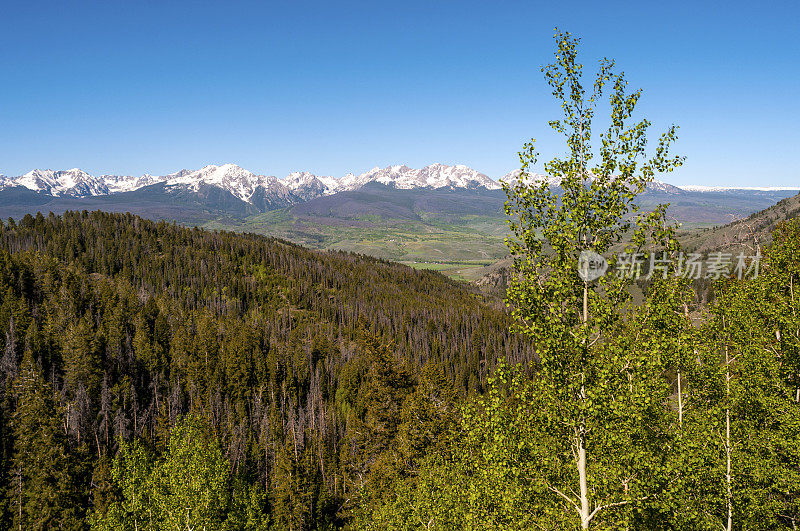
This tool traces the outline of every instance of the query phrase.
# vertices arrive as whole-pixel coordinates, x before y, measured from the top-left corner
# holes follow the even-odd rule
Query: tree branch
[[[549,483],[545,482],[546,486],[551,490],[559,495],[568,502],[573,505],[573,506],[580,514],[580,506],[568,496],[562,492],[558,489],[550,485]]]
[[[601,510],[613,507],[626,505],[630,503],[630,500],[626,500],[624,501],[616,502],[596,507],[588,517],[588,521],[591,521],[594,516]],[[635,501],[639,501],[649,498],[646,496]]]

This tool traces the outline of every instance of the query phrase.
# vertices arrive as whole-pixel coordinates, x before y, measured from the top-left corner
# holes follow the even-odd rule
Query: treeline
[[[0,469],[0,527],[12,529],[97,528],[159,529],[203,524],[210,528],[324,529],[344,526],[364,496],[378,497],[383,479],[411,475],[428,449],[435,448],[454,421],[457,400],[481,392],[498,359],[527,363],[534,355],[530,343],[509,334],[509,318],[500,304],[439,274],[345,253],[316,253],[283,241],[258,236],[207,232],[118,214],[71,212],[62,217],[37,215],[0,224]]]

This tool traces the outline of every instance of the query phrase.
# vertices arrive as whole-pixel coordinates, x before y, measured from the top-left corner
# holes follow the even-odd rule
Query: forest
[[[182,517],[230,528],[308,529],[338,526],[353,513],[374,462],[389,446],[406,448],[398,473],[411,469],[418,454],[444,430],[459,398],[480,392],[499,358],[522,362],[532,358],[531,345],[508,332],[509,318],[497,302],[434,273],[344,253],[318,253],[266,237],[210,232],[143,220],[132,215],[75,212],[59,217],[29,216],[0,228],[1,338],[3,519],[12,528],[83,528],[93,521],[98,526],[133,528],[146,520],[156,528],[171,525],[166,507],[153,517],[155,497],[170,501],[188,480],[217,486],[204,507]],[[213,467],[194,475],[192,459]],[[129,501],[126,488],[145,498]],[[193,490],[180,495],[193,499]]]
[[[509,333],[510,318],[495,301],[437,274],[344,253],[319,253],[259,236],[206,232],[119,214],[76,212],[60,217],[30,216],[0,227],[2,503],[4,529],[26,529],[217,529],[452,528],[535,529],[542,520],[552,529],[569,528],[569,503],[543,489],[530,462],[538,461],[552,479],[570,483],[569,450],[556,439],[568,407],[534,376],[538,356],[529,339]],[[590,446],[592,494],[607,506],[593,518],[598,529],[713,529],[726,520],[728,498],[736,521],[747,529],[791,528],[800,517],[800,325],[794,291],[800,269],[800,222],[779,225],[757,279],[720,281],[714,302],[700,305],[688,283],[651,282],[647,300],[616,326],[604,357],[591,367],[598,388],[594,431],[604,435]],[[628,369],[609,383],[599,378],[610,366]]]

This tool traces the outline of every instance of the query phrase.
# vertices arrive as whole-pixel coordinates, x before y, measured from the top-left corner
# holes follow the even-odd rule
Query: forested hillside
[[[716,250],[737,251],[744,249],[753,249],[755,244],[764,245],[771,241],[773,231],[781,222],[797,218],[800,214],[800,195],[795,195],[780,201],[770,207],[720,227],[683,232],[681,238],[686,248],[700,252],[707,252]]]
[[[501,356],[512,362],[531,360],[532,348],[509,332],[509,319],[501,305],[438,274],[345,253],[319,253],[266,237],[189,229],[127,215],[83,212],[31,217],[0,226],[0,434],[2,442],[2,527],[15,529],[100,527],[141,529],[146,520],[156,528],[204,522],[210,528],[273,527],[277,529],[320,529],[344,523],[376,468],[402,475],[454,417],[456,399],[480,390]],[[404,449],[390,464],[382,457],[388,447]],[[188,496],[197,507],[187,509],[180,496]]]

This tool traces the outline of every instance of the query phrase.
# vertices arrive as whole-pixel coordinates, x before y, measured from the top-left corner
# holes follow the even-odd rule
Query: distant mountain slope
[[[720,227],[681,233],[681,241],[687,250],[702,252],[708,252],[718,250],[729,250],[733,253],[751,249],[758,245],[762,246],[769,243],[771,234],[776,225],[782,221],[800,217],[800,193],[782,200],[772,206],[741,219]]]
[[[797,194],[798,190],[757,190],[735,189],[703,192],[682,190],[678,193],[649,189],[637,198],[640,205],[645,209],[652,208],[661,203],[669,203],[668,216],[686,224],[710,224],[721,225],[744,217],[772,206],[779,201]]]
[[[398,189],[376,182],[370,182],[357,190],[341,192],[330,196],[319,197],[305,203],[294,205],[289,210],[290,215],[300,218],[307,217],[334,217],[344,219],[351,219],[366,216],[375,216],[386,219],[421,219],[426,214],[438,214],[444,216],[482,215],[493,216],[501,214],[506,197],[504,191],[496,189],[490,190],[484,188],[467,190],[451,189]]]
[[[782,199],[793,196],[800,191],[800,186],[795,188],[767,187],[734,188],[693,186],[676,186],[657,180],[649,182],[645,190],[637,197],[637,201],[644,209],[651,209],[660,204],[669,204],[668,216],[683,223],[693,225],[725,224],[771,206]],[[534,183],[547,182],[552,189],[560,190],[560,179],[540,174],[531,174],[529,180]],[[519,178],[520,170],[514,170],[500,179],[505,182],[514,182]]]
[[[178,188],[170,189],[162,182],[132,191],[102,196],[84,198],[68,196],[55,197],[18,186],[0,191],[0,218],[21,218],[26,214],[47,213],[61,214],[67,211],[98,210],[123,213],[130,212],[150,219],[174,221],[190,225],[199,225],[209,220],[229,217],[242,218],[255,214],[259,211],[256,207],[242,202],[227,191],[215,187],[201,186],[196,193]]]
[[[316,198],[272,213],[260,214],[243,221],[216,222],[209,226],[274,235],[320,249],[343,249],[406,262],[433,262],[458,265],[464,261],[482,262],[501,259],[508,253],[503,239],[509,234],[503,207],[506,198],[503,190],[474,189],[414,189],[402,190],[372,182],[359,189]],[[784,197],[785,191],[762,191],[688,192],[666,185],[651,188],[639,196],[638,201],[643,208],[649,209],[660,203],[670,203],[669,215],[693,227],[712,224],[723,224],[737,217],[745,217],[756,210],[771,206]]]
[[[464,260],[492,260],[503,257],[507,251],[503,241],[507,228],[503,208],[505,197],[503,190],[470,189],[399,189],[371,181],[359,189],[316,198],[307,202],[253,216],[241,221],[214,221],[205,226],[212,228],[223,228],[278,236],[318,249],[337,249],[362,253],[398,261],[417,262]]]
[[[402,192],[425,190],[428,205],[421,205],[422,199],[415,199],[417,206],[410,210],[459,215],[470,214],[476,207],[484,215],[502,215],[502,202],[495,201],[495,195],[481,196],[484,192],[494,192],[498,198],[503,199],[500,183],[465,165],[446,165],[437,163],[418,169],[402,165],[375,168],[359,175],[348,174],[343,177],[318,176],[308,172],[293,172],[283,179],[254,173],[234,164],[209,165],[197,170],[183,170],[164,176],[146,174],[139,177],[111,175],[93,176],[79,169],[62,171],[34,170],[18,177],[0,177],[0,195],[19,187],[57,198],[97,198],[85,208],[112,208],[116,210],[131,210],[146,216],[168,215],[167,219],[208,221],[220,217],[239,217],[319,200],[291,214],[351,218],[353,213],[383,217],[393,212],[397,219],[415,218],[407,208],[398,205],[408,199]],[[698,224],[722,224],[765,208],[797,192],[783,189],[728,189],[697,186],[681,188],[655,180],[640,197],[641,204],[647,208],[663,202],[670,202],[670,216],[684,222]],[[0,202],[10,207],[0,211],[3,216],[24,214],[31,211],[5,197]],[[534,182],[546,181],[555,190],[559,189],[560,179],[544,175],[533,174],[528,178]],[[124,195],[147,188],[147,204],[132,203],[128,209],[122,203],[141,199],[137,196]],[[352,193],[382,185],[390,189],[378,198],[373,195]],[[55,201],[49,207],[56,213],[73,207],[71,202]],[[500,181],[511,182],[519,178],[520,170],[515,170],[503,176]],[[465,200],[462,193],[475,193],[479,195]],[[456,193],[445,199],[437,192]],[[50,202],[37,199],[37,204]]]

